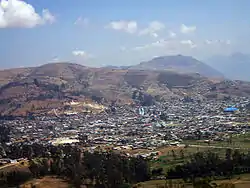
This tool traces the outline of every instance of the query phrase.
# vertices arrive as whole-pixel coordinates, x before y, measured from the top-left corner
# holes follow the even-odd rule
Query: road
[[[235,147],[221,146],[207,145],[195,145],[191,144],[187,146],[189,147],[202,148],[206,148],[221,149],[233,149],[231,150],[238,149],[244,149],[248,150],[250,148],[245,148]],[[177,145],[180,147],[186,147],[184,146],[186,145],[182,144]]]
[[[230,147],[222,146],[216,146],[206,145],[208,146],[204,145],[189,145],[189,147],[193,147],[206,148],[221,149],[245,149],[243,148]]]

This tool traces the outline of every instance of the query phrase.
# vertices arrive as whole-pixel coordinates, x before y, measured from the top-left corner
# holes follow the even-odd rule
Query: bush
[[[6,178],[6,182],[8,186],[16,186],[20,185],[20,184],[25,182],[31,179],[32,178],[32,174],[29,172],[18,171],[15,171],[7,173]]]
[[[129,188],[133,187],[129,184],[124,184],[119,187],[120,188]]]

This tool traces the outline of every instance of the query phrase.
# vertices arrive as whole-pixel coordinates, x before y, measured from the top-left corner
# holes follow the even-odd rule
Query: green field
[[[250,148],[250,134],[232,135],[231,143],[227,141],[214,141],[209,144],[204,142],[204,140],[186,140],[182,143],[188,147],[166,147],[160,149],[161,155],[156,159],[150,160],[151,169],[163,168],[165,174],[170,168],[176,167],[174,166],[179,165],[187,162],[193,154],[199,152],[203,152],[210,151],[218,154],[220,158],[225,158],[226,154],[226,151],[228,148],[233,149],[237,149],[241,151],[247,153]],[[231,180],[216,180],[215,183],[219,184],[225,182],[230,182],[234,184],[236,188],[250,188],[250,174],[244,175],[236,176]],[[156,187],[161,187],[165,184],[165,180],[157,180],[141,183],[139,187],[151,188]],[[185,186],[189,188],[193,188],[190,184]]]
[[[163,168],[163,169],[165,173],[169,170],[168,169],[184,163],[188,161],[190,158],[190,156],[198,152],[201,152],[210,151],[214,153],[217,153],[220,157],[224,158],[226,153],[226,149],[211,148],[195,147],[186,147],[188,148],[181,147],[177,147],[168,149],[169,147],[164,148],[166,149],[163,148],[159,150],[163,153],[157,158],[159,159],[154,159],[150,161],[151,170],[152,169],[159,168]],[[173,152],[174,150],[174,154]]]
[[[184,139],[183,144],[193,145],[208,146],[225,147],[234,149],[243,149],[245,150],[250,149],[250,133],[246,133],[248,134],[242,134],[232,135],[232,143],[229,143],[229,142],[225,140],[226,141],[214,141],[210,142],[210,144],[204,142],[204,140],[185,140]]]
[[[156,160],[152,160],[151,163],[151,167],[153,168],[157,168],[161,167],[166,171],[170,168],[179,164],[181,164],[190,159],[190,155],[191,155],[198,152],[210,151],[216,153],[221,157],[224,158],[225,156],[226,150],[229,148],[234,149],[238,149],[242,151],[247,152],[250,148],[250,133],[246,133],[248,134],[234,135],[232,137],[232,141],[231,145],[228,141],[214,141],[209,144],[204,142],[204,140],[184,140],[183,143],[184,144],[189,146],[187,148],[181,147],[175,147],[173,150],[174,150],[174,154],[173,154],[172,149],[167,149],[171,147],[165,147],[166,149],[162,149],[159,151],[162,151],[162,155]],[[183,153],[183,155],[181,155],[181,150]]]

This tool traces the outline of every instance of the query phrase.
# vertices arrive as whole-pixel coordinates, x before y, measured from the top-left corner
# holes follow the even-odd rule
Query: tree
[[[196,188],[212,188],[214,187],[210,184],[211,182],[212,181],[208,178],[201,178],[203,179],[198,179],[193,182],[193,187]]]
[[[240,150],[234,150],[233,155],[232,153],[232,158],[233,162],[235,165],[239,165],[241,163],[242,157],[240,152],[238,151]]]
[[[11,129],[8,127],[4,125],[0,125],[0,145],[2,143],[3,144],[10,141],[10,133]]]
[[[183,159],[184,159],[184,152],[182,148],[180,151],[180,158]]]
[[[24,183],[24,182],[29,180],[29,178],[30,180],[32,176],[29,172],[23,171],[9,171],[11,172],[7,172],[6,176],[5,174],[6,179],[6,183],[8,186],[9,187],[18,186],[22,183]]]
[[[66,146],[45,146],[38,144],[27,145],[23,144],[19,145],[14,144],[9,146],[7,154],[9,157],[14,158],[26,157],[28,156],[32,158],[30,161],[29,167],[30,171],[34,177],[41,177],[47,175],[57,175],[62,177],[66,177],[73,182],[75,187],[79,187],[81,185],[90,183],[99,188],[118,188],[121,186],[128,186],[132,184],[149,180],[151,176],[150,169],[147,161],[140,157],[136,158],[132,157],[128,157],[114,153],[110,151],[106,152],[97,151],[93,153],[86,152],[82,153],[78,147],[68,145]],[[163,169],[159,169],[160,174]]]
[[[135,91],[137,90],[133,91],[132,95],[132,99],[135,100],[137,97],[137,91]]]
[[[227,161],[230,161],[232,156],[232,149],[228,148],[230,149],[226,149],[226,153],[225,158]]]
[[[145,106],[150,106],[154,104],[154,99],[151,95],[147,94],[145,94],[143,98],[142,105]]]
[[[231,146],[232,144],[232,134],[229,134],[228,142]]]
[[[156,168],[158,169],[153,169],[152,172],[152,176],[161,176],[163,173],[163,168]]]
[[[226,150],[225,159],[226,160],[225,163],[224,170],[225,168],[226,176],[230,179],[231,179],[233,172],[232,157],[232,148],[231,150],[230,148]]]
[[[139,92],[138,96],[138,100],[142,103],[144,99],[144,94],[141,92]]]
[[[0,143],[0,158],[2,158],[6,156],[6,153],[4,148]]]
[[[64,90],[66,88],[66,84],[64,83],[62,83],[60,87],[61,90]]]
[[[35,78],[34,81],[34,83],[38,88],[40,85],[39,81]]]
[[[172,156],[174,159],[175,160],[176,159],[176,155],[174,150],[171,150],[172,154]]]

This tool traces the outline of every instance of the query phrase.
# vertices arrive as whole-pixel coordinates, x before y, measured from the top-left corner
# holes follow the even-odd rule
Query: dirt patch
[[[163,147],[156,150],[159,151],[160,151],[161,155],[165,155],[169,152],[173,150],[175,151],[178,150],[178,151],[184,148],[184,147],[170,146],[166,147]]]
[[[45,177],[41,179],[36,179],[28,182],[20,186],[22,188],[31,188],[35,186],[35,188],[69,188],[70,184],[64,180],[62,179],[60,179],[56,177]]]

